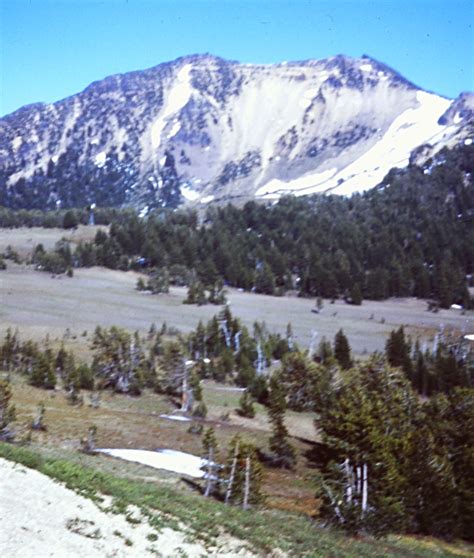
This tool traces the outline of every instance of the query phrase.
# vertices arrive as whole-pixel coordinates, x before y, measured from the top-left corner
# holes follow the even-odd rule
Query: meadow
[[[98,408],[91,406],[90,392],[82,391],[83,405],[70,405],[62,388],[46,391],[27,385],[26,378],[14,373],[11,377],[14,403],[18,412],[15,427],[18,441],[27,444],[27,450],[0,444],[0,455],[32,466],[80,491],[86,485],[93,495],[96,490],[116,497],[127,504],[142,505],[144,495],[156,494],[158,509],[199,531],[215,531],[216,516],[225,531],[248,542],[263,555],[270,556],[270,549],[279,548],[284,551],[277,556],[472,556],[471,546],[449,545],[433,539],[391,537],[382,543],[369,538],[355,539],[317,527],[319,502],[315,496],[316,459],[320,446],[313,413],[287,412],[285,421],[298,456],[296,470],[267,469],[263,488],[266,509],[248,514],[196,495],[197,484],[171,473],[101,455],[86,455],[80,452],[80,442],[91,425],[97,426],[97,447],[149,449],[166,448],[202,455],[202,439],[189,426],[214,427],[220,450],[220,459],[225,460],[228,443],[238,433],[267,452],[270,430],[266,408],[256,403],[256,416],[252,419],[241,417],[236,411],[241,393],[238,389],[207,380],[202,383],[204,401],[208,409],[207,418],[188,423],[167,420],[159,416],[176,410],[176,400],[147,390],[139,397],[102,391]],[[47,335],[56,349],[62,341],[80,357],[89,358],[93,331],[97,325],[108,327],[115,325],[145,334],[153,323],[186,333],[194,329],[200,320],[206,322],[220,311],[221,307],[212,305],[199,306],[183,304],[188,289],[172,286],[168,294],[154,295],[136,290],[136,282],[144,274],[111,270],[97,267],[75,269],[73,277],[51,275],[8,260],[6,270],[0,272],[0,335],[4,335],[7,328],[18,328],[21,339],[44,340]],[[295,296],[275,297],[227,289],[227,297],[232,313],[251,329],[255,321],[265,322],[269,331],[285,334],[287,324],[291,322],[296,342],[302,347],[316,346],[324,336],[330,341],[341,327],[346,333],[354,354],[360,356],[383,350],[390,331],[403,324],[408,334],[424,343],[431,344],[440,327],[466,333],[474,332],[474,311],[462,313],[458,310],[428,311],[426,301],[414,299],[392,299],[381,302],[366,301],[360,306],[352,306],[341,300],[325,300],[316,314],[316,301]],[[92,238],[96,229],[80,227],[77,231],[20,229],[0,231],[0,252],[9,245],[26,259],[36,244],[41,241],[48,250],[63,236],[75,242]],[[39,404],[44,404],[46,431],[28,433]]]
[[[18,328],[22,337],[40,340],[47,334],[53,339],[60,337],[69,329],[71,344],[85,348],[96,325],[109,326],[115,325],[145,333],[153,322],[159,326],[164,323],[185,333],[195,328],[200,319],[205,322],[220,311],[220,307],[212,305],[199,306],[182,304],[188,290],[184,287],[171,287],[169,294],[154,295],[134,289],[140,273],[118,271],[95,267],[76,269],[72,278],[36,271],[30,266],[13,264],[9,260],[7,270],[0,272],[0,336],[9,327]],[[408,334],[430,344],[436,332],[442,327],[465,333],[474,333],[474,311],[463,314],[458,310],[441,310],[437,313],[429,312],[425,301],[412,298],[377,301],[364,301],[361,306],[352,306],[339,299],[332,304],[327,300],[323,301],[323,309],[314,314],[315,300],[293,296],[277,297],[244,292],[228,288],[227,296],[232,313],[251,329],[255,321],[264,321],[271,332],[285,333],[287,324],[291,322],[297,344],[308,349],[314,334],[316,347],[323,336],[332,341],[336,332],[342,328],[348,338],[354,354],[360,356],[383,350],[388,334],[403,324]]]

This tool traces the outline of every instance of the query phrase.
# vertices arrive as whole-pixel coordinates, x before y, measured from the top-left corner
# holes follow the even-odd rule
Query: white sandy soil
[[[0,458],[0,556],[11,558],[41,558],[46,557],[69,558],[79,557],[83,558],[160,557],[174,557],[184,555],[191,557],[211,556],[216,557],[251,557],[250,553],[242,549],[239,541],[225,536],[219,549],[210,550],[198,543],[186,542],[184,533],[167,528],[158,533],[151,528],[143,516],[139,524],[128,523],[124,516],[105,512],[91,501],[66,488],[43,474]],[[146,536],[157,534],[158,540],[150,541]],[[140,516],[140,510],[129,510],[135,517]]]

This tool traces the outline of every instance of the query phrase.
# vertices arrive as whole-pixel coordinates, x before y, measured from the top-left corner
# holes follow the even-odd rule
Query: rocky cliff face
[[[102,205],[133,205],[145,211],[150,207],[256,198],[271,199],[286,193],[303,194],[328,191],[346,194],[376,186],[391,167],[407,165],[412,150],[429,143],[431,151],[470,139],[474,135],[473,94],[464,94],[454,101],[423,91],[386,66],[366,56],[359,59],[337,56],[328,59],[267,65],[248,65],[206,55],[185,57],[147,70],[112,76],[92,84],[81,93],[55,103],[26,106],[0,120],[0,204],[12,207],[65,207],[96,203]]]

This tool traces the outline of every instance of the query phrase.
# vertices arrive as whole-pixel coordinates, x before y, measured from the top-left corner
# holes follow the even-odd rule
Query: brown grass
[[[169,482],[180,482],[178,477],[165,471],[156,470],[104,456],[86,457],[79,453],[81,438],[85,437],[90,426],[97,426],[97,447],[118,448],[136,448],[153,450],[159,448],[169,448],[200,455],[202,451],[201,436],[187,432],[190,424],[161,419],[159,414],[173,412],[173,404],[168,398],[148,391],[137,397],[101,392],[101,406],[96,410],[89,406],[90,397],[88,392],[83,392],[84,406],[71,406],[62,390],[46,391],[26,385],[24,378],[13,375],[13,401],[17,410],[17,420],[15,424],[19,439],[24,437],[40,403],[44,403],[47,432],[32,432],[32,445],[43,452],[56,457],[63,456],[86,463],[91,460],[102,469],[111,472],[118,471],[132,478],[149,479],[165,479]],[[281,509],[291,509],[313,513],[316,505],[311,479],[312,472],[302,454],[311,446],[295,438],[293,443],[301,455],[296,471],[290,473],[269,468],[263,489],[269,498],[269,506]],[[220,459],[225,459],[227,447],[232,437],[238,433],[259,447],[265,448],[268,440],[268,427],[262,429],[260,421],[256,419],[242,426],[232,412],[228,422],[218,420],[219,405],[213,402],[215,397],[206,398],[209,388],[204,388],[205,399],[210,411],[210,418],[202,423],[205,428],[212,426],[215,430],[220,450]]]

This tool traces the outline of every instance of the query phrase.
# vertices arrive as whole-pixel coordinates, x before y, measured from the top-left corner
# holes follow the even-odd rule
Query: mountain
[[[149,207],[220,201],[276,198],[288,192],[298,195],[329,191],[345,195],[378,185],[390,168],[407,166],[408,162],[426,159],[442,147],[471,142],[474,135],[474,94],[464,92],[455,101],[422,90],[385,65],[369,57],[353,58],[341,55],[325,59],[267,65],[242,64],[209,55],[193,55],[145,70],[111,76],[93,83],[82,92],[55,103],[28,105],[0,119],[0,205],[16,208],[45,208],[90,205],[132,205],[146,212]]]

